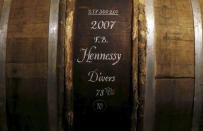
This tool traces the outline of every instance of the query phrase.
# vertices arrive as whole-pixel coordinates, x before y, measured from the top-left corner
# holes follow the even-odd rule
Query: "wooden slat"
[[[58,87],[58,111],[59,117],[58,119],[59,131],[64,131],[65,127],[64,120],[65,117],[64,112],[64,106],[65,86],[65,58],[65,51],[64,47],[65,45],[65,29],[66,9],[66,0],[62,0],[60,1],[59,14],[59,35],[58,48],[57,65],[57,69],[58,75],[57,73]]]
[[[27,8],[23,7],[25,8],[21,8],[13,9],[13,13],[14,12],[10,17],[12,18],[12,22],[11,20],[10,24],[14,24],[14,25],[18,22],[20,24],[28,24],[30,23],[35,24],[46,23],[49,16],[46,15],[46,11],[47,12],[50,10],[47,8],[50,6],[47,4],[46,6],[49,6],[47,7],[39,6],[36,7],[36,6],[31,7]]]
[[[8,38],[47,38],[48,30],[47,32],[48,25],[47,23],[35,24],[30,23],[26,24],[20,24],[10,25],[10,29],[9,27],[8,32],[9,33]]]
[[[28,64],[23,64],[9,63],[6,65],[7,69],[7,78],[42,78],[46,79],[47,75],[47,64],[45,63]]]
[[[73,78],[72,74],[73,66],[73,50],[72,52],[73,44],[73,30],[74,26],[73,23],[75,11],[75,4],[76,0],[68,0],[70,1],[66,1],[67,13],[65,24],[65,122],[67,130],[72,131],[73,131]]]
[[[8,121],[8,125],[9,130],[24,131],[24,130],[35,131],[44,131],[48,130],[48,117],[47,94],[47,79],[48,43],[48,34],[49,12],[50,0],[34,0],[30,1],[24,0],[12,0],[12,3],[9,21],[8,30],[8,39],[6,60],[7,64],[6,73],[7,86],[6,87],[8,90],[7,94],[8,106],[7,113],[9,117]]]
[[[147,21],[147,41],[146,64],[147,62],[146,83],[145,93],[144,112],[144,123],[143,127],[145,131],[177,131],[190,131],[192,126],[193,102],[193,97],[195,89],[194,83],[195,75],[195,54],[195,46],[193,18],[191,2],[190,0],[172,0],[168,1],[162,0],[145,0],[145,13]],[[144,78],[140,78],[142,82],[145,81]]]
[[[157,27],[156,28],[156,34],[159,34],[156,38],[157,44],[156,42],[157,64],[157,68],[156,75],[159,77],[171,76],[188,77],[194,77],[194,45],[193,40],[194,42],[193,22],[191,9],[185,8],[185,10],[179,10],[179,7],[175,8],[177,6],[175,5],[180,5],[180,2],[177,2],[173,1],[173,4],[167,5],[163,5],[160,3],[159,7],[155,8],[156,13],[155,14]],[[183,4],[188,3],[189,5],[188,1],[184,1]],[[182,13],[184,12],[189,12],[187,13]]]
[[[155,101],[154,103],[155,107],[154,126],[153,131],[190,131],[192,126],[193,102],[194,89],[195,89],[194,85],[195,71],[194,73],[195,65],[195,53],[194,30],[192,8],[190,0],[172,0],[168,1],[160,0],[154,0],[155,10],[155,24],[156,22],[154,38],[155,36],[155,53],[156,57],[155,62],[155,81],[154,85]]]
[[[138,78],[138,22],[139,14],[138,7],[139,5],[137,1],[135,0],[133,0],[133,5],[132,3],[133,9],[133,20],[132,29],[133,27],[132,36],[133,43],[132,48],[132,92],[133,98],[132,96],[133,101],[131,122],[131,131],[136,131],[137,129],[137,123],[138,115],[137,117],[138,109]]]
[[[143,120],[144,114],[144,106],[145,96],[146,78],[146,38],[147,32],[145,12],[145,3],[143,0],[139,0],[138,11],[139,16],[138,23],[138,58],[138,92],[137,105],[138,103],[137,112],[137,124],[136,126],[138,131],[143,130],[144,118]]]
[[[8,127],[9,131],[42,131],[48,131],[47,120],[48,116],[47,109],[47,93],[45,86],[46,88],[47,81],[46,79],[38,78],[7,78],[7,104],[8,110],[7,108],[8,118]]]
[[[7,44],[7,62],[10,63],[43,63],[47,62],[48,56],[48,44],[47,46],[48,39],[46,38],[9,38]]]
[[[194,84],[194,79],[158,79],[157,78],[155,87],[156,89],[156,106],[155,120],[154,131],[189,131],[191,130],[192,120],[192,108],[193,104]]]
[[[32,0],[32,2],[31,2],[27,0],[21,0],[21,2],[17,1],[13,1],[12,4],[12,6],[18,8],[18,9],[27,8],[31,8],[35,7],[33,8],[42,7],[47,8],[49,11],[49,7],[51,5],[47,3],[50,3],[50,0],[42,0],[44,1],[40,0]]]

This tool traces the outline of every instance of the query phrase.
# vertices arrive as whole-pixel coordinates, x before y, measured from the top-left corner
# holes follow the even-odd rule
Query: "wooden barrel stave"
[[[192,8],[190,0],[172,0],[168,1],[160,0],[154,0],[154,6],[153,4],[154,12],[155,22],[154,37],[154,61],[154,65],[155,71],[153,76],[154,84],[150,93],[154,94],[153,103],[155,105],[150,107],[155,109],[150,114],[153,119],[148,124],[144,123],[144,129],[151,131],[190,131],[192,127],[193,101],[195,85],[194,81],[195,55],[194,29]],[[151,129],[147,128],[150,124]],[[146,72],[149,73],[149,67]],[[153,55],[147,53],[147,55]]]
[[[34,0],[32,4],[26,0],[22,0],[20,3],[18,0],[12,0],[11,9],[8,28],[7,47],[7,56],[6,60],[7,67],[6,71],[7,89],[7,103],[8,125],[9,130],[31,131],[42,130],[48,130],[48,123],[47,90],[47,76],[48,38],[49,12],[50,1],[48,0],[38,1],[40,0]]]

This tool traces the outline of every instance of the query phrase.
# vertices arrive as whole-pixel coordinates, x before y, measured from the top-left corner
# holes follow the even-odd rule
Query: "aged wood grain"
[[[161,0],[155,0],[155,13],[156,33],[155,31],[156,47],[156,74],[155,79],[156,99],[155,106],[156,110],[155,115],[155,121],[154,130],[158,131],[163,129],[167,131],[175,130],[184,131],[191,131],[192,116],[192,112],[194,88],[194,40],[193,17],[191,4],[190,0],[169,0],[168,2]]]
[[[9,38],[7,42],[7,62],[12,63],[44,63],[47,61],[48,55],[48,47],[46,43],[48,42],[47,38]]]
[[[193,102],[194,80],[192,79],[187,79],[181,78],[183,79],[157,79],[155,89],[156,87],[156,108],[155,121],[155,125],[154,130],[157,131],[165,130],[166,131],[172,130],[177,131],[191,131],[192,117],[191,109],[192,111]]]
[[[177,131],[190,131],[192,122],[193,103],[194,87],[194,72],[195,64],[194,66],[195,59],[194,44],[194,30],[192,9],[190,0],[167,0],[169,1],[161,0],[154,0],[155,26],[155,56],[155,74],[154,79],[156,84],[152,85],[155,91],[155,112],[153,128],[146,130],[153,131]],[[143,81],[146,79],[138,77]],[[144,86],[139,88],[144,90]]]
[[[9,130],[23,131],[27,130],[32,131],[48,130],[48,118],[47,95],[47,60],[48,36],[49,14],[50,0],[35,0],[31,1],[23,0],[12,0],[11,9],[8,28],[7,51],[7,55],[6,59],[7,65],[6,73],[7,87],[7,104],[8,126]]]
[[[7,77],[10,78],[20,78],[18,77],[23,78],[44,78],[44,80],[47,76],[47,64],[39,63],[32,64],[18,63],[8,63],[7,66]]]
[[[64,101],[65,91],[64,92],[65,86],[65,49],[64,51],[65,43],[65,26],[66,8],[66,0],[62,0],[60,1],[59,16],[59,34],[58,49],[57,66],[57,70],[58,88],[58,103],[59,123],[59,131],[64,131],[65,129],[64,119],[65,119]]]
[[[133,5],[132,3],[133,9],[133,13],[132,34],[132,91],[131,89],[133,97],[131,98],[133,99],[132,102],[133,106],[132,106],[131,123],[131,131],[136,131],[137,123],[138,103],[139,105],[138,98],[138,39],[138,25],[139,9],[138,11],[139,2],[137,0],[133,0]]]
[[[144,92],[146,84],[146,26],[145,9],[145,1],[143,0],[139,0],[138,13],[139,13],[138,24],[138,58],[138,105],[139,103],[138,107],[137,118],[138,116],[137,129],[138,131],[141,130],[142,130],[143,123],[144,107]]]
[[[75,8],[75,0],[67,0],[66,3],[66,13],[65,30],[65,130],[72,131],[73,129],[73,92],[73,80],[72,75],[73,65],[73,54],[72,50],[73,44],[73,27]]]

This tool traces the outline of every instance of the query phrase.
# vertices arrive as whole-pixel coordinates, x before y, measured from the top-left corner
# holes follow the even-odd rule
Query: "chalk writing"
[[[88,15],[113,15],[111,16],[115,15],[119,15],[119,11],[117,10],[101,9],[89,9],[88,11]]]
[[[81,48],[80,51],[82,53],[81,58],[80,56],[77,60],[78,63],[84,63],[82,62],[91,63],[94,61],[108,61],[113,62],[110,64],[114,65],[118,64],[121,61],[122,55],[123,54],[115,52],[113,53],[103,53],[105,52],[100,53],[96,53],[97,49],[97,47],[96,46],[92,46],[89,48]]]
[[[98,72],[97,69],[96,70],[88,72],[89,79],[87,80],[90,82],[94,82],[92,83],[99,82],[115,82],[116,78],[115,76],[104,75],[102,72]]]
[[[108,29],[112,30],[114,27],[116,23],[116,21],[106,21],[100,20],[102,21],[92,21],[91,24],[91,29],[93,30],[97,30],[98,29],[99,30],[103,29],[107,30]]]

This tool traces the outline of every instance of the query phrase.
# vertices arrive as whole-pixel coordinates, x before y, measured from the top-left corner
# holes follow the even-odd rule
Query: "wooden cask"
[[[64,7],[64,1],[52,0],[34,0],[30,1],[26,0],[1,0],[0,5],[5,7],[1,11],[1,37],[4,36],[1,40],[2,42],[0,47],[1,57],[0,63],[1,71],[0,69],[1,86],[0,90],[1,94],[0,126],[0,131],[44,131],[61,130],[61,120],[63,109],[60,107],[63,102],[63,98],[62,94],[64,89],[63,84],[63,68],[63,51],[62,44],[57,44],[63,42],[61,35],[63,33],[61,29],[62,23],[59,24],[59,20],[62,20],[63,15],[59,12],[59,5],[60,7],[60,12]],[[4,32],[2,27],[8,27]],[[60,105],[58,101],[62,102]],[[8,21],[3,23],[2,21]]]
[[[141,66],[139,68],[140,83],[138,85],[139,91],[139,100],[141,104],[140,108],[138,111],[138,130],[151,131],[199,131],[203,130],[202,125],[202,102],[203,98],[202,85],[202,69],[203,65],[202,61],[203,57],[202,52],[202,20],[201,15],[203,1],[193,0],[146,0],[140,2],[140,7],[144,8],[144,12],[141,12],[138,19],[142,23],[139,31],[141,40],[138,44],[144,45],[139,47],[142,52],[139,58],[141,62]]]
[[[111,130],[132,131],[203,131],[203,44],[202,33],[203,27],[202,23],[203,15],[203,0],[108,0],[104,1],[90,0],[0,0],[0,111],[0,131],[79,131],[83,130],[96,131],[107,131]],[[92,80],[95,72],[99,72],[100,78]],[[90,48],[94,51],[91,55],[87,53]],[[104,61],[98,61],[99,58],[103,58]],[[98,57],[100,52],[102,57]],[[109,57],[115,53],[114,57]]]
[[[132,52],[131,63],[132,61],[131,92],[128,93],[133,96],[132,100],[131,123],[131,130],[134,131],[189,131],[202,131],[202,107],[203,93],[202,80],[203,66],[202,27],[202,1],[196,0],[134,0],[132,6],[133,6],[132,15],[133,16],[127,19],[132,19],[132,40],[131,44]],[[67,92],[72,99],[76,97],[73,92],[77,92],[76,88],[81,85],[73,84],[79,75],[74,75],[75,69],[77,69],[75,61],[77,58],[75,54],[74,46],[80,49],[77,45],[87,44],[89,43],[79,43],[84,41],[82,35],[78,33],[77,27],[89,22],[91,26],[91,17],[85,14],[80,16],[78,14],[79,10],[77,4],[78,1],[73,0],[68,3],[72,3],[67,16],[66,53],[67,66],[66,71],[67,76],[66,81]],[[67,114],[69,114],[70,118],[69,124],[74,127],[74,114],[77,114],[77,110],[74,110],[74,103],[70,102],[70,107]],[[95,7],[97,10],[97,2],[93,1],[84,1],[80,2],[84,5],[91,2],[90,6],[80,6],[85,10],[91,9]],[[81,72],[81,79],[76,82],[82,82],[87,81]],[[99,8],[108,8],[107,6],[100,4]],[[77,21],[78,17],[85,19],[84,21]],[[82,113],[89,110],[87,106]],[[95,121],[96,123],[102,117],[98,117]],[[91,97],[87,97],[87,101],[91,101]],[[118,124],[118,129],[120,126],[119,121],[115,120]],[[75,35],[81,37],[75,40]],[[101,20],[96,16],[94,20]],[[90,127],[86,125],[85,129],[90,129]],[[88,24],[84,29],[88,30]],[[81,92],[87,93],[85,91],[81,89]],[[84,88],[89,88],[84,84]],[[73,5],[76,1],[76,6],[72,6]],[[112,8],[116,8],[115,7],[112,3]],[[76,15],[71,14],[75,11]],[[121,38],[125,39],[125,35]],[[94,44],[90,42],[89,45]],[[127,84],[125,88],[128,88]],[[92,106],[89,103],[87,105]]]
[[[8,26],[7,46],[6,65],[6,73],[7,98],[8,130],[48,130],[48,122],[47,89],[47,74],[48,52],[48,38],[49,16],[49,10],[50,2],[49,0],[39,1],[33,1],[32,4],[27,1],[18,2],[20,1],[13,0],[11,4],[11,8]]]
[[[172,131],[180,131],[201,130],[201,123],[202,87],[201,81],[202,73],[202,28],[200,6],[202,1],[190,0],[144,0],[133,0],[133,14],[129,19],[133,18],[132,21],[132,43],[131,41],[132,55],[131,60],[132,64],[131,75],[130,79],[132,80],[131,87],[129,94],[133,96],[131,106],[132,112],[130,112],[131,116],[131,130],[148,131]],[[94,44],[89,37],[91,30],[88,28],[91,23],[91,18],[88,14],[78,15],[80,6],[77,3],[82,3],[81,9],[88,11],[90,9],[100,7],[100,9],[105,8],[111,9],[111,8],[101,4],[97,4],[94,0],[90,1],[70,1],[72,3],[67,15],[66,54],[67,65],[66,72],[67,76],[66,81],[67,92],[71,100],[80,96],[73,95],[75,92],[79,94],[77,88],[82,87],[80,95],[83,95],[82,92],[86,93],[93,90],[88,90],[85,81],[87,81],[82,71],[75,76],[75,69],[87,71],[89,67],[85,69],[78,69],[75,55],[76,50],[87,48],[91,45]],[[78,124],[74,120],[78,112],[73,108],[75,103],[70,102],[70,107],[67,114],[70,116],[69,123],[74,129],[79,129],[74,127]],[[92,97],[87,95],[87,97],[83,97],[88,104],[80,106],[81,113],[88,112],[90,109]],[[81,25],[82,33],[84,30],[88,32],[82,36],[82,34],[78,33],[78,29]],[[102,117],[94,118],[94,122],[98,122]],[[115,120],[113,121],[119,125],[115,129],[120,127],[119,121]],[[91,125],[87,126],[83,126],[87,129],[91,129]],[[98,129],[111,129],[113,128],[102,127]],[[98,16],[92,20],[101,20]],[[82,99],[77,103],[81,104],[83,100]],[[125,34],[121,37],[125,40]],[[85,83],[81,87],[80,82]],[[110,31],[102,34],[107,35]],[[73,79],[77,79],[77,85],[76,83]],[[75,2],[77,6],[72,6]],[[112,3],[112,8],[116,7]],[[75,41],[75,36],[79,36]],[[129,68],[122,69],[128,71]],[[120,71],[119,72],[113,72],[118,75]],[[76,15],[71,14],[75,11]],[[107,69],[111,68],[104,65]],[[89,22],[89,25],[83,26]],[[107,16],[104,20],[108,20]],[[124,88],[128,88],[127,84]],[[83,118],[84,121],[88,119]],[[84,41],[88,39],[90,41]],[[76,46],[76,49],[72,49]],[[112,50],[116,48],[115,46]],[[112,119],[107,117],[105,118]]]

